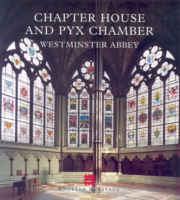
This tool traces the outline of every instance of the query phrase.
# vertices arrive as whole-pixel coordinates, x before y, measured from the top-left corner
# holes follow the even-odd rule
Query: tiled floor
[[[94,199],[100,200],[102,199],[107,200],[111,199],[118,200],[180,200],[180,191],[174,189],[166,188],[162,188],[142,186],[138,186],[119,184],[113,184],[109,183],[107,184],[103,184],[102,188],[103,192],[97,194],[91,193],[91,186],[85,186],[82,184],[66,184],[58,183],[60,184],[46,185],[41,185],[40,190],[35,193],[31,193],[31,196],[27,195],[26,198],[22,195],[20,196],[16,195],[13,199],[12,196],[12,187],[5,187],[0,189],[0,200],[18,200],[20,199],[25,200],[89,200]]]

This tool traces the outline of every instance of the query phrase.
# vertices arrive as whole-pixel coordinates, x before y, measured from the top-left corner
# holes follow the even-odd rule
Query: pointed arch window
[[[132,87],[131,87],[127,95],[127,101],[126,118],[126,125],[127,129],[126,134],[127,147],[135,147],[136,145],[136,111],[137,107],[136,94],[136,90]]]
[[[18,81],[18,111],[17,115],[18,125],[18,137],[17,141],[20,142],[25,143],[29,143],[30,127],[30,83],[29,79],[25,70],[21,70],[23,71],[19,74]]]
[[[177,73],[176,63],[173,55],[168,51],[157,45],[151,46],[147,49],[144,52],[135,66],[131,75],[131,79],[130,88],[127,94],[126,122],[126,144],[127,148],[136,147],[146,146],[150,145],[153,146],[169,144],[177,144],[179,141],[179,77]]]
[[[103,101],[104,105],[103,112],[103,130],[103,136],[104,140],[103,142],[105,147],[112,148],[113,148],[113,137],[114,123],[114,109],[113,111],[114,105],[113,96],[110,90],[108,89],[105,94],[104,92],[103,98],[104,96]]]
[[[9,141],[15,141],[15,133],[16,129],[15,125],[16,109],[16,75],[14,71],[13,72],[12,67],[10,63],[9,63],[3,68],[2,73],[2,107],[1,111],[2,115],[1,121],[2,133],[1,138],[2,136],[2,140]]]
[[[54,145],[54,138],[55,128],[54,124],[55,110],[54,111],[55,105],[55,95],[54,90],[51,83],[50,83],[46,86],[45,101],[46,102],[45,109],[45,117],[46,115],[45,124],[45,145],[52,146]]]
[[[31,143],[41,145],[54,146],[54,121],[55,99],[55,95],[51,80],[51,69],[49,66],[48,62],[44,60],[42,53],[37,43],[32,40],[27,38],[24,38],[19,41],[14,42],[7,48],[6,53],[6,57],[4,61],[4,67],[2,68],[1,75],[2,79],[1,96],[1,140],[23,143]]]
[[[179,140],[179,77],[173,72],[171,72],[170,75],[166,81],[165,94],[165,111],[166,115],[165,122],[165,144],[178,144]]]
[[[145,83],[146,82],[142,82],[142,83],[138,91],[138,119],[137,128],[138,126],[137,133],[138,133],[137,136],[138,140],[137,143],[139,147],[143,146],[147,146],[148,132],[148,88]]]
[[[68,95],[68,129],[67,127],[68,132],[67,143],[68,147],[81,148],[88,148],[92,146],[93,134],[93,119],[94,105],[93,90],[94,68],[94,62],[91,60],[86,60],[82,65],[82,67],[77,70],[72,77],[72,82],[70,91]],[[102,106],[103,110],[102,124],[103,134],[102,139],[104,148],[113,148],[114,124],[114,100],[112,92],[111,93],[110,78],[104,70],[103,82],[102,80],[103,102]]]
[[[44,87],[41,81],[40,77],[37,77],[37,78],[34,83],[34,93],[33,98],[34,96],[33,102],[34,106],[33,107],[33,140],[35,144],[43,145],[44,137]]]
[[[78,121],[79,105],[79,98],[78,94],[75,89],[76,88],[72,88],[68,96],[68,146],[71,147],[78,147],[78,139],[77,141],[78,135]]]
[[[164,114],[163,110],[164,100],[164,85],[159,76],[155,79],[155,80],[152,87],[152,95],[151,99],[152,103],[151,108],[152,117],[151,124],[151,142],[152,146],[157,145],[163,145],[163,118]]]

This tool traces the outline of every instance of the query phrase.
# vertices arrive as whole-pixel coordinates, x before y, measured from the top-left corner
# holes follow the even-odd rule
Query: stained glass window
[[[19,74],[18,81],[18,142],[29,143],[30,124],[30,82],[25,71],[24,70]]]
[[[138,141],[138,145],[139,147],[143,146],[147,146],[148,136],[148,88],[144,82],[141,85],[141,86],[138,91],[138,119],[137,128],[138,136],[137,134]]]
[[[165,108],[166,112],[165,125],[165,144],[178,144],[179,140],[179,77],[173,72],[172,71],[169,77],[166,82],[165,95],[165,103],[166,101]]]
[[[93,135],[94,105],[93,90],[94,68],[94,61],[90,60],[83,63],[81,67],[73,74],[72,78],[72,82],[71,89],[68,95],[68,135],[67,139],[68,147],[75,148],[79,147],[82,148],[88,148],[91,146],[90,141],[93,141]],[[107,73],[105,71],[102,82],[102,86],[101,88],[103,92],[103,115],[102,119],[103,137],[103,148],[113,148],[114,116],[114,98],[111,92],[111,88],[109,83],[110,79]]]
[[[31,143],[41,145],[54,146],[54,125],[55,99],[55,93],[53,87],[51,83],[51,70],[48,62],[43,59],[42,51],[40,49],[38,44],[32,40],[27,38],[23,38],[18,41],[15,41],[10,44],[6,51],[6,56],[4,60],[5,65],[2,69],[2,86],[1,90],[2,94],[1,105],[2,105],[1,109],[2,113],[1,118],[1,140],[17,142],[22,143]]]
[[[163,53],[162,52],[161,47],[156,46],[150,47],[148,47],[150,48],[145,51],[140,59],[140,60],[139,64],[141,69],[144,71],[149,71],[156,67],[157,67],[158,63],[159,62],[161,58]]]
[[[161,77],[157,77],[152,87],[152,102],[151,111],[152,115],[151,122],[152,127],[151,128],[151,144],[154,145],[162,145],[163,143],[163,119],[164,111],[163,113],[164,95],[164,88],[163,83],[160,78]]]
[[[80,136],[79,140],[80,147],[89,147],[89,138],[90,122],[90,116],[89,95],[87,92],[88,91],[84,88],[81,93],[80,95],[80,99],[79,106],[80,104],[80,109],[79,114],[80,112],[79,118],[79,122]]]
[[[20,67],[25,67],[25,66],[24,62],[20,59],[19,55],[15,54],[13,56],[11,55],[10,54],[9,59],[14,65],[17,69],[20,69]]]
[[[23,54],[25,59],[32,64],[36,66],[39,66],[42,62],[43,58],[42,53],[39,47],[34,41],[27,38],[24,38],[23,40],[22,38],[19,44],[20,50],[21,48],[21,53]]]
[[[55,131],[54,126],[55,112],[54,107],[55,109],[55,95],[54,90],[51,83],[49,83],[47,87],[46,85],[46,92],[45,103],[46,101],[45,110],[45,141],[45,145],[52,146],[54,146],[54,133]]]
[[[68,146],[71,147],[78,147],[78,121],[79,105],[79,101],[78,94],[75,89],[76,88],[72,88],[68,96]]]
[[[44,87],[42,83],[40,78],[38,76],[34,83],[34,89],[33,110],[33,143],[36,144],[43,145],[44,133]]]
[[[126,118],[126,128],[127,126],[126,135],[127,147],[135,147],[136,145],[136,104],[137,106],[136,97],[136,92],[133,88],[132,86],[130,89],[130,90],[127,95],[127,101]]]
[[[173,55],[168,51],[157,45],[154,45],[145,50],[142,55],[137,62],[131,74],[130,89],[127,95],[126,120],[126,144],[127,148],[134,147],[140,147],[149,145],[154,146],[168,144],[178,144],[179,140],[179,77],[176,73],[177,69],[175,66],[175,59]],[[136,131],[137,129],[137,145],[135,139]],[[132,123],[135,118],[135,124]],[[133,106],[135,110],[133,112]]]
[[[114,106],[113,96],[110,90],[108,89],[104,96],[104,110],[103,114],[104,118],[103,122],[105,123],[103,123],[104,129],[103,133],[104,139],[104,147],[111,148],[113,148],[113,133],[114,127],[113,129],[114,124],[113,122],[114,122],[113,110]]]
[[[16,98],[15,100],[16,94],[16,77],[15,73],[12,69],[12,67],[10,63],[8,63],[4,68],[3,66],[2,75],[2,116],[1,120],[2,128],[2,140],[9,141],[15,141],[15,117],[16,109],[15,111],[16,105]]]
[[[90,61],[86,61],[82,66],[81,70],[82,74],[86,80],[88,80],[92,81],[94,78],[94,63],[91,59]]]

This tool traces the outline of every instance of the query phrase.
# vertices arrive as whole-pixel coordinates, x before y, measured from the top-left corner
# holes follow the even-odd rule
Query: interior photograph
[[[178,199],[180,192],[180,133],[179,129],[180,109],[180,80],[180,1],[171,0],[44,0],[1,0],[0,11],[0,61],[1,65],[0,78],[0,199],[4,200],[19,199],[47,200],[56,199],[81,199],[82,192],[69,192],[64,189],[61,194],[60,187],[92,187],[90,192],[85,199],[149,199],[148,195],[155,199]],[[102,192],[104,188],[117,188],[115,192]],[[91,174],[93,178],[87,178],[87,184],[83,184],[86,176]]]

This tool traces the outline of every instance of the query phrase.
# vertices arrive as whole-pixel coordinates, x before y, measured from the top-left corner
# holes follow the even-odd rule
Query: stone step
[[[180,187],[180,177],[174,177],[154,176],[133,175],[124,175],[111,172],[103,172],[102,175],[102,182],[114,182],[132,184],[143,184],[148,186],[149,185],[158,185],[164,187]],[[28,175],[28,178],[32,178],[39,177],[40,182],[41,184],[60,183],[83,183],[85,174],[92,174],[92,172],[61,172],[63,173],[55,174],[35,175]],[[0,176],[0,187],[7,185],[12,185],[13,182],[21,180],[22,176]]]

